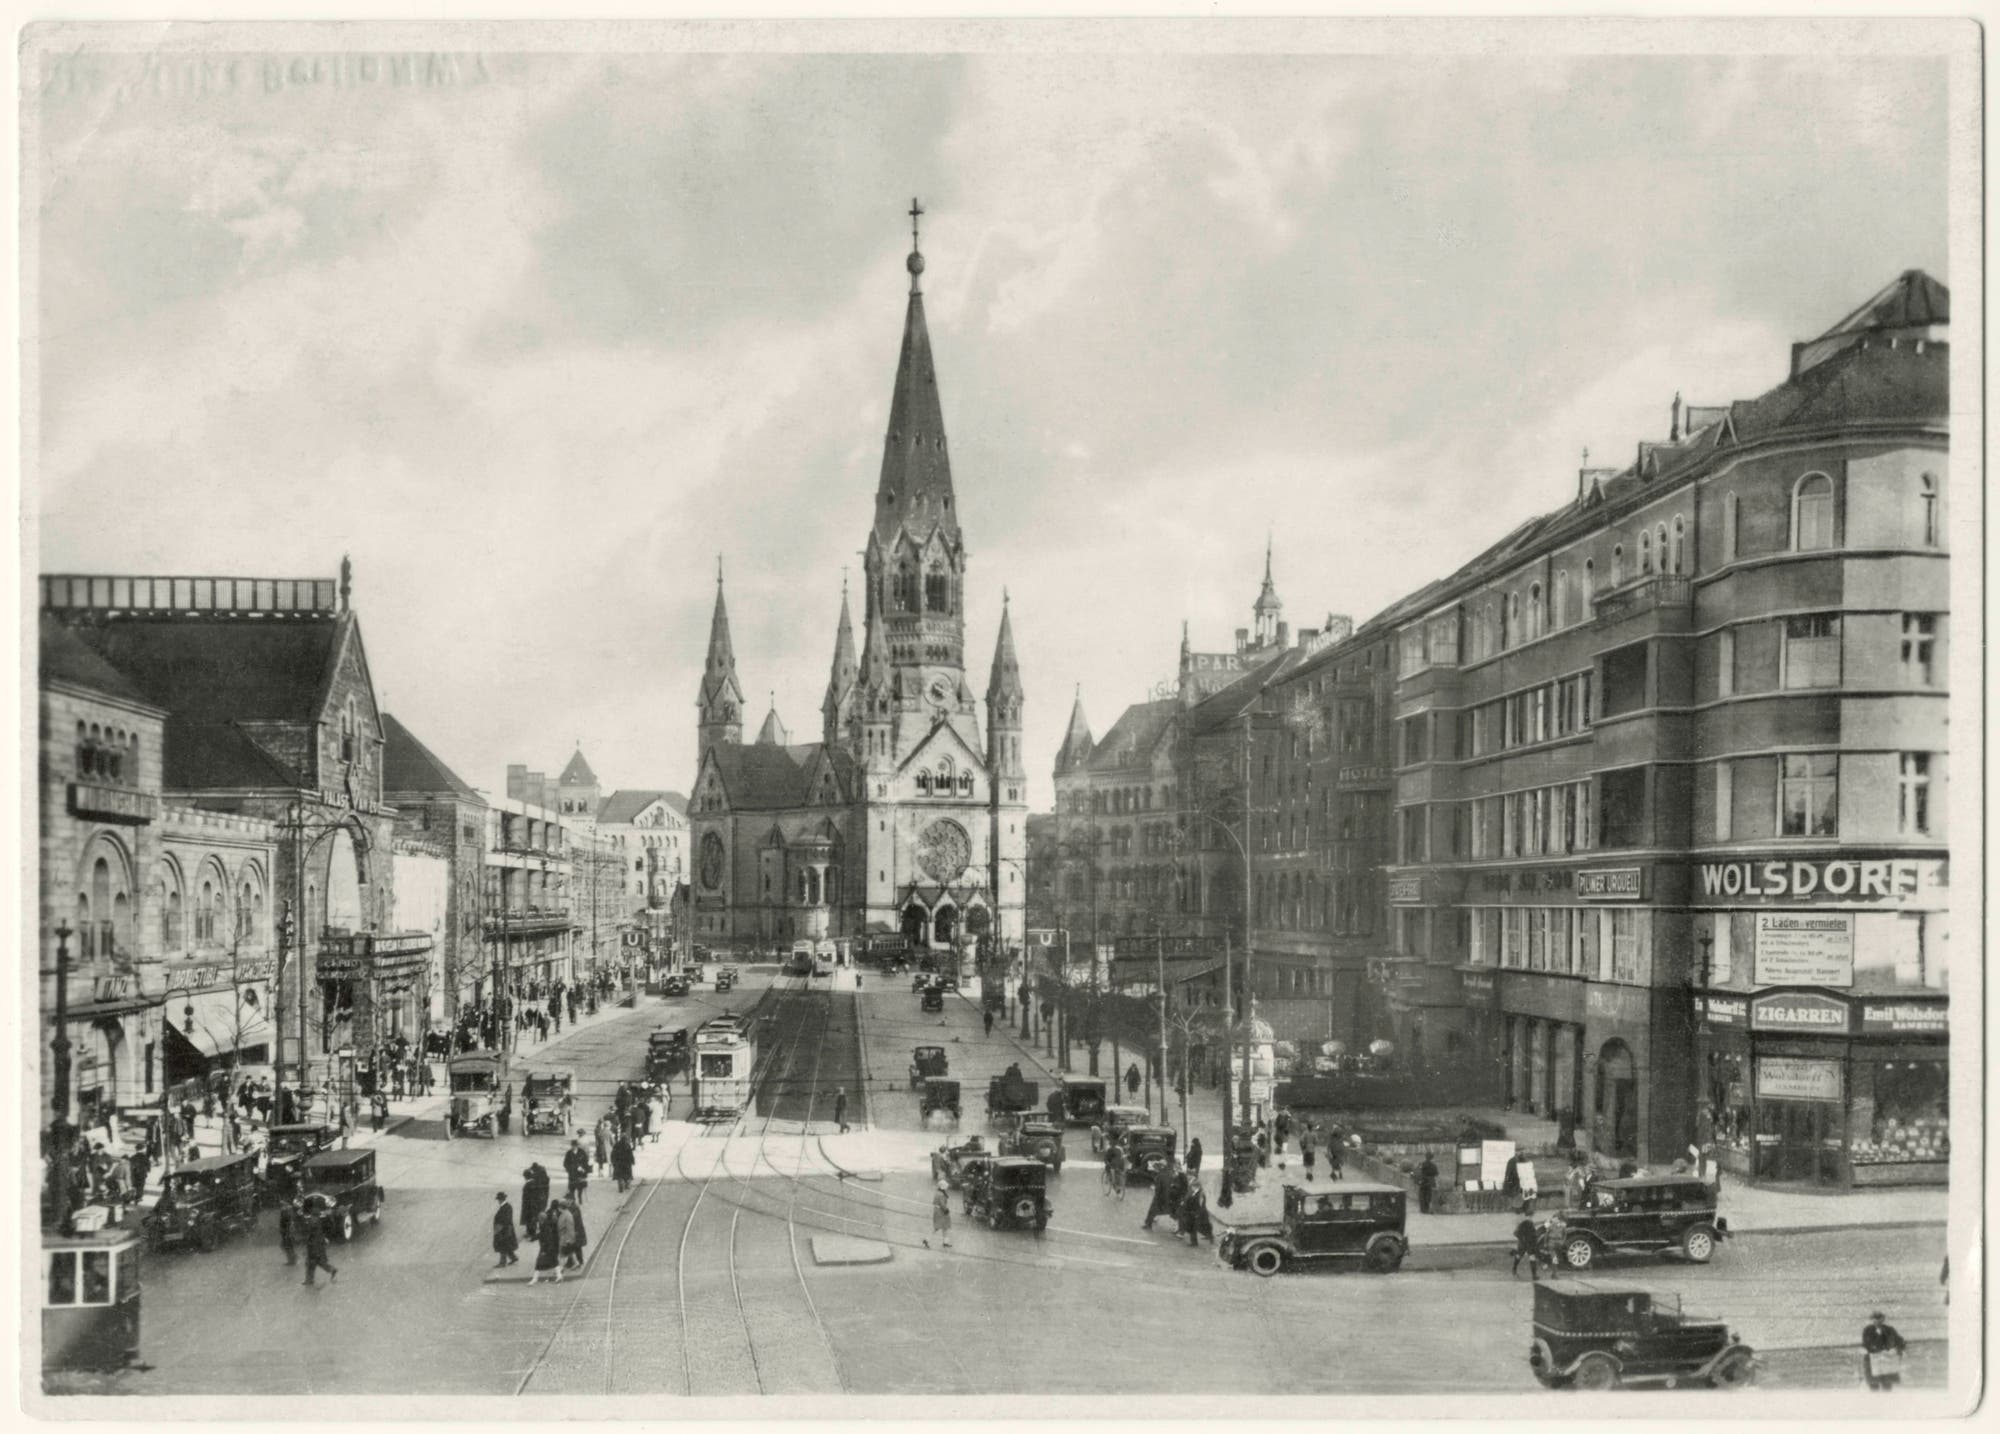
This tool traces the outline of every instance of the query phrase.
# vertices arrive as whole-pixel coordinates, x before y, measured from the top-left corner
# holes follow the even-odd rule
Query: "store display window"
[[[1706,1093],[1713,1133],[1713,1141],[1718,1150],[1747,1155],[1752,1145],[1752,1112],[1744,1058],[1734,1054],[1711,1052],[1708,1057]]]
[[[1939,1162],[1949,1159],[1947,1063],[1943,1060],[1854,1061],[1850,1161],[1855,1165]]]

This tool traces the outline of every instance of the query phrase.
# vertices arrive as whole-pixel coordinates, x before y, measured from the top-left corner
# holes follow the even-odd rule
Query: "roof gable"
[[[1083,764],[1087,771],[1119,770],[1149,764],[1156,749],[1169,733],[1179,703],[1170,699],[1136,704],[1128,707],[1100,740],[1095,743]]]
[[[912,772],[933,762],[939,755],[951,755],[957,765],[984,774],[984,758],[957,730],[949,721],[939,720],[925,737],[919,741],[898,768],[899,774]]]
[[[384,793],[445,793],[484,805],[483,799],[391,713],[383,712],[382,719],[384,742],[382,789]]]

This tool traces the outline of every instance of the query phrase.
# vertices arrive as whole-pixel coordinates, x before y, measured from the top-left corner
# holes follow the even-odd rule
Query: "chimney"
[[[1238,654],[1244,653],[1248,646],[1249,628],[1237,628],[1235,632],[1235,638],[1236,650]]]
[[[1289,624],[1281,620],[1277,625],[1277,632],[1276,647],[1281,650],[1288,646]]]
[[[1683,407],[1681,394],[1677,391],[1674,396],[1671,407],[1671,418],[1669,442],[1679,442],[1681,435],[1681,420]]]
[[[1586,447],[1582,449],[1580,466],[1578,472],[1578,486],[1577,499],[1580,504],[1587,499],[1589,487],[1589,451]]]
[[[509,764],[507,768],[506,789],[508,798],[514,800],[522,800],[526,785],[527,771],[525,764]]]

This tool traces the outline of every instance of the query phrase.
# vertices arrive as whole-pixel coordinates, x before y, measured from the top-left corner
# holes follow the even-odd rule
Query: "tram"
[[[831,940],[820,940],[814,948],[811,959],[811,975],[816,978],[825,978],[831,975],[837,963],[837,949]]]
[[[68,1236],[46,1236],[43,1241],[42,1362],[44,1371],[119,1369],[138,1360],[140,1331],[140,1239],[129,1231],[113,1230]]]
[[[737,1020],[723,1018],[703,1024],[694,1034],[694,1119],[700,1121],[729,1119],[748,1108],[751,1098],[754,1043],[748,1030]]]
[[[811,940],[801,939],[793,942],[786,966],[787,974],[794,976],[807,976],[813,974],[819,974],[815,957],[814,944]]]

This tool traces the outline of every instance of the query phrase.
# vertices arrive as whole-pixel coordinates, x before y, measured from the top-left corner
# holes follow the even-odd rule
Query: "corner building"
[[[1387,878],[1392,950],[1411,1009],[1403,1034],[1425,1052],[1483,1057],[1510,1106],[1572,1126],[1599,1156],[1666,1163],[1700,1140],[1740,1177],[1827,1186],[1945,1179],[1949,861],[1943,834],[1948,771],[1947,290],[1912,270],[1793,355],[1787,381],[1755,400],[1685,408],[1675,396],[1666,442],[1640,444],[1630,467],[1581,470],[1575,502],[1527,523],[1455,574],[1396,606],[1395,821]]]
[[[966,550],[960,528],[920,284],[925,260],[914,249],[907,262],[911,285],[872,524],[864,544],[863,643],[857,655],[848,597],[843,593],[818,743],[793,743],[774,707],[751,743],[743,740],[744,708],[720,574],[699,705],[699,756],[689,815],[695,940],[724,949],[897,933],[925,948],[952,948],[987,937],[1016,949],[1024,931],[1026,816],[1021,727],[1024,694],[1008,616],[1004,609],[984,697],[986,731],[964,667]]]

